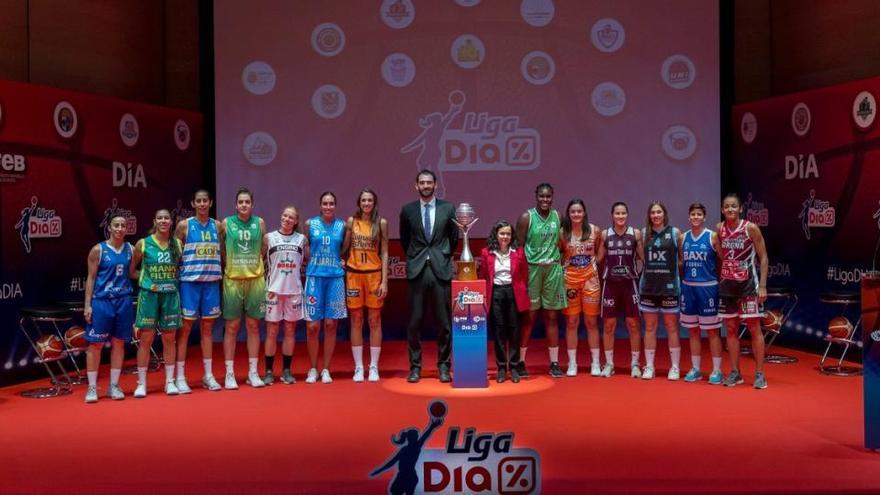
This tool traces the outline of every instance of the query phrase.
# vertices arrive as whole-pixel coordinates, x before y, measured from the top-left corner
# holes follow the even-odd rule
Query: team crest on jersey
[[[41,238],[54,238],[62,236],[62,218],[56,214],[55,210],[39,206],[37,196],[32,196],[30,204],[20,210],[20,218],[14,227],[19,232],[19,236],[26,253],[30,253],[32,249],[31,240]]]

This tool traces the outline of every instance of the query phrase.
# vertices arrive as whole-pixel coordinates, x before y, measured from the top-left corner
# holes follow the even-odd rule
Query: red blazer
[[[521,312],[529,310],[530,306],[530,302],[528,292],[528,267],[523,248],[516,248],[511,255],[511,262],[512,284],[517,310]],[[495,254],[484,247],[481,252],[479,274],[481,278],[487,281],[487,294],[488,302],[487,306],[491,306],[494,274],[494,269],[496,258]]]

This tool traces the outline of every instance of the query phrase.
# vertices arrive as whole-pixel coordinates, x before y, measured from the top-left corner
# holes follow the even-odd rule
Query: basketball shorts
[[[154,292],[142,289],[138,295],[137,315],[135,325],[139,329],[157,329],[161,331],[178,329],[181,325],[180,302],[179,292]]]
[[[306,280],[304,299],[305,317],[306,321],[319,321],[323,319],[343,319],[348,316],[345,299],[345,288],[344,277],[323,277],[309,276]]]
[[[345,277],[346,283],[346,304],[349,309],[358,309],[365,306],[372,309],[378,309],[382,308],[384,302],[384,298],[379,298],[376,294],[383,278],[381,271],[375,271],[373,272],[347,272]]]
[[[719,318],[724,319],[737,318],[742,319],[759,318],[763,318],[763,305],[759,303],[757,294],[739,297],[720,297],[718,306]]]
[[[85,337],[88,342],[95,343],[106,342],[110,337],[126,341],[131,341],[132,328],[134,321],[134,314],[131,296],[124,296],[108,299],[101,299],[93,298],[91,303],[92,311],[92,323],[87,325]]]
[[[559,264],[546,265],[528,264],[529,275],[528,288],[530,303],[530,310],[535,311],[539,309],[558,310],[566,307],[566,293],[565,288],[563,267]]]
[[[681,288],[681,299],[680,303],[681,311],[681,316],[680,321],[682,326],[686,328],[716,329],[720,327],[720,320],[718,316],[718,285],[702,286],[695,286],[683,284]]]
[[[651,295],[645,294],[639,296],[639,308],[642,312],[651,313],[678,314],[680,310],[679,307],[679,297],[673,296]]]
[[[639,298],[635,280],[626,279],[620,280],[613,280],[605,279],[603,286],[602,297],[602,304],[601,317],[606,318],[629,317],[639,317],[639,311],[638,304]]]
[[[195,320],[200,317],[204,319],[216,318],[220,316],[221,312],[220,303],[220,290],[219,283],[215,281],[209,282],[190,282],[180,281],[181,312],[184,320]]]
[[[268,322],[276,322],[285,321],[294,322],[303,318],[303,298],[301,294],[291,295],[276,294],[268,292],[265,305],[265,320]]]
[[[258,319],[265,318],[266,285],[264,277],[260,276],[255,278],[245,279],[223,279],[223,304],[222,317],[227,320],[239,320],[243,313],[248,317]]]
[[[598,278],[595,273],[585,281],[566,281],[565,286],[566,292],[567,306],[561,311],[565,316],[578,315],[582,312],[588,316],[597,316],[600,314],[601,298],[601,292]]]

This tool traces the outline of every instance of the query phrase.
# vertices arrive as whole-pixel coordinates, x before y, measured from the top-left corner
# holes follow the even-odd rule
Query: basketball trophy
[[[475,224],[478,219],[472,206],[467,203],[460,203],[456,209],[454,222],[458,226],[463,238],[463,247],[460,260],[455,263],[458,269],[456,280],[468,281],[477,279],[476,263],[469,248],[468,236],[470,228]]]

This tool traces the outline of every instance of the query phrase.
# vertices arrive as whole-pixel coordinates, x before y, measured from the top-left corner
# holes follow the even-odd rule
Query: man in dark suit
[[[458,240],[459,232],[454,220],[455,210],[453,204],[434,197],[436,177],[430,170],[422,170],[417,175],[416,186],[420,199],[403,206],[400,213],[400,240],[407,258],[406,267],[409,288],[410,318],[407,330],[410,367],[408,382],[415,383],[420,380],[422,363],[421,342],[421,329],[427,304],[432,305],[438,325],[438,369],[441,382],[451,382],[450,371],[451,331],[450,321],[451,305],[452,253]]]

